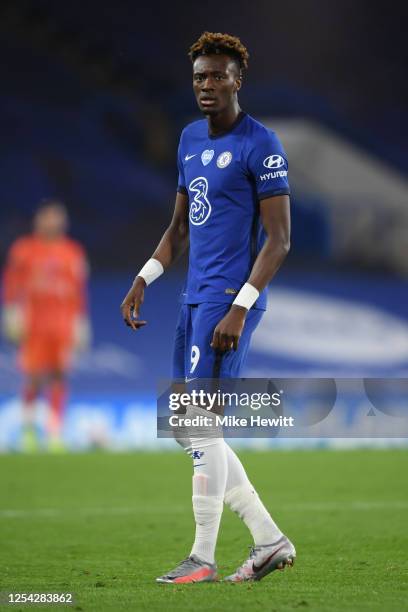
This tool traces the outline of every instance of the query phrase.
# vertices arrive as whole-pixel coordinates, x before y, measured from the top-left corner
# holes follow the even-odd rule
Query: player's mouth
[[[205,97],[200,98],[200,102],[201,106],[206,107],[210,107],[215,105],[216,103],[216,99],[214,98],[209,97],[205,96]]]

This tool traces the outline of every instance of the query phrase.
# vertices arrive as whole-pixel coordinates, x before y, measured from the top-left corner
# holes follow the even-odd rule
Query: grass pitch
[[[298,557],[294,568],[272,574],[259,583],[241,584],[156,585],[154,578],[170,569],[189,553],[193,535],[191,500],[191,463],[181,452],[162,454],[139,453],[122,455],[100,454],[48,456],[0,456],[0,590],[18,592],[74,592],[76,600],[68,609],[102,612],[106,610],[251,611],[321,610],[340,611],[408,610],[408,483],[408,452],[398,450],[320,451],[239,452],[251,479],[275,519],[296,545]],[[251,541],[247,530],[233,513],[225,509],[216,553],[221,577],[231,572],[246,558]],[[64,605],[36,606],[34,610],[67,609]],[[15,606],[14,610],[25,610],[27,606]]]

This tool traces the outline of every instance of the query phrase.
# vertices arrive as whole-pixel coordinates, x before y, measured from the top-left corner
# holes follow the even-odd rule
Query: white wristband
[[[147,286],[157,279],[160,276],[164,273],[164,269],[161,263],[157,259],[151,258],[146,263],[139,272],[137,276],[141,277],[144,279]]]
[[[241,289],[233,302],[234,305],[241,306],[249,310],[257,300],[259,296],[259,291],[249,283],[245,283]]]

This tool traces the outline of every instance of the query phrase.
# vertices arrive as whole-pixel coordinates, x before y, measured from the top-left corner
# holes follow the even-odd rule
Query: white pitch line
[[[92,516],[127,515],[154,514],[163,516],[163,508],[159,506],[144,506],[134,507],[64,508],[11,509],[6,509],[0,510],[0,519],[51,518],[55,518],[68,516],[71,518]],[[332,502],[310,503],[298,503],[294,502],[290,504],[276,505],[275,510],[290,512],[318,511],[320,512],[341,511],[354,511],[393,510],[408,509],[408,501],[399,501],[395,500],[385,501],[376,501],[371,501]],[[191,509],[187,505],[181,506],[174,505],[166,508],[164,514],[175,514],[189,511]]]

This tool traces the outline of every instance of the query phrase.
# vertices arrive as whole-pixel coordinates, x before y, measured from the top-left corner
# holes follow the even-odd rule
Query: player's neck
[[[214,116],[207,116],[209,133],[212,136],[218,136],[224,133],[229,131],[235,123],[242,112],[238,102],[237,103],[218,114]]]
[[[48,243],[53,242],[57,242],[61,240],[64,236],[63,234],[46,234],[38,232],[34,232],[34,237],[39,240],[39,241]]]

